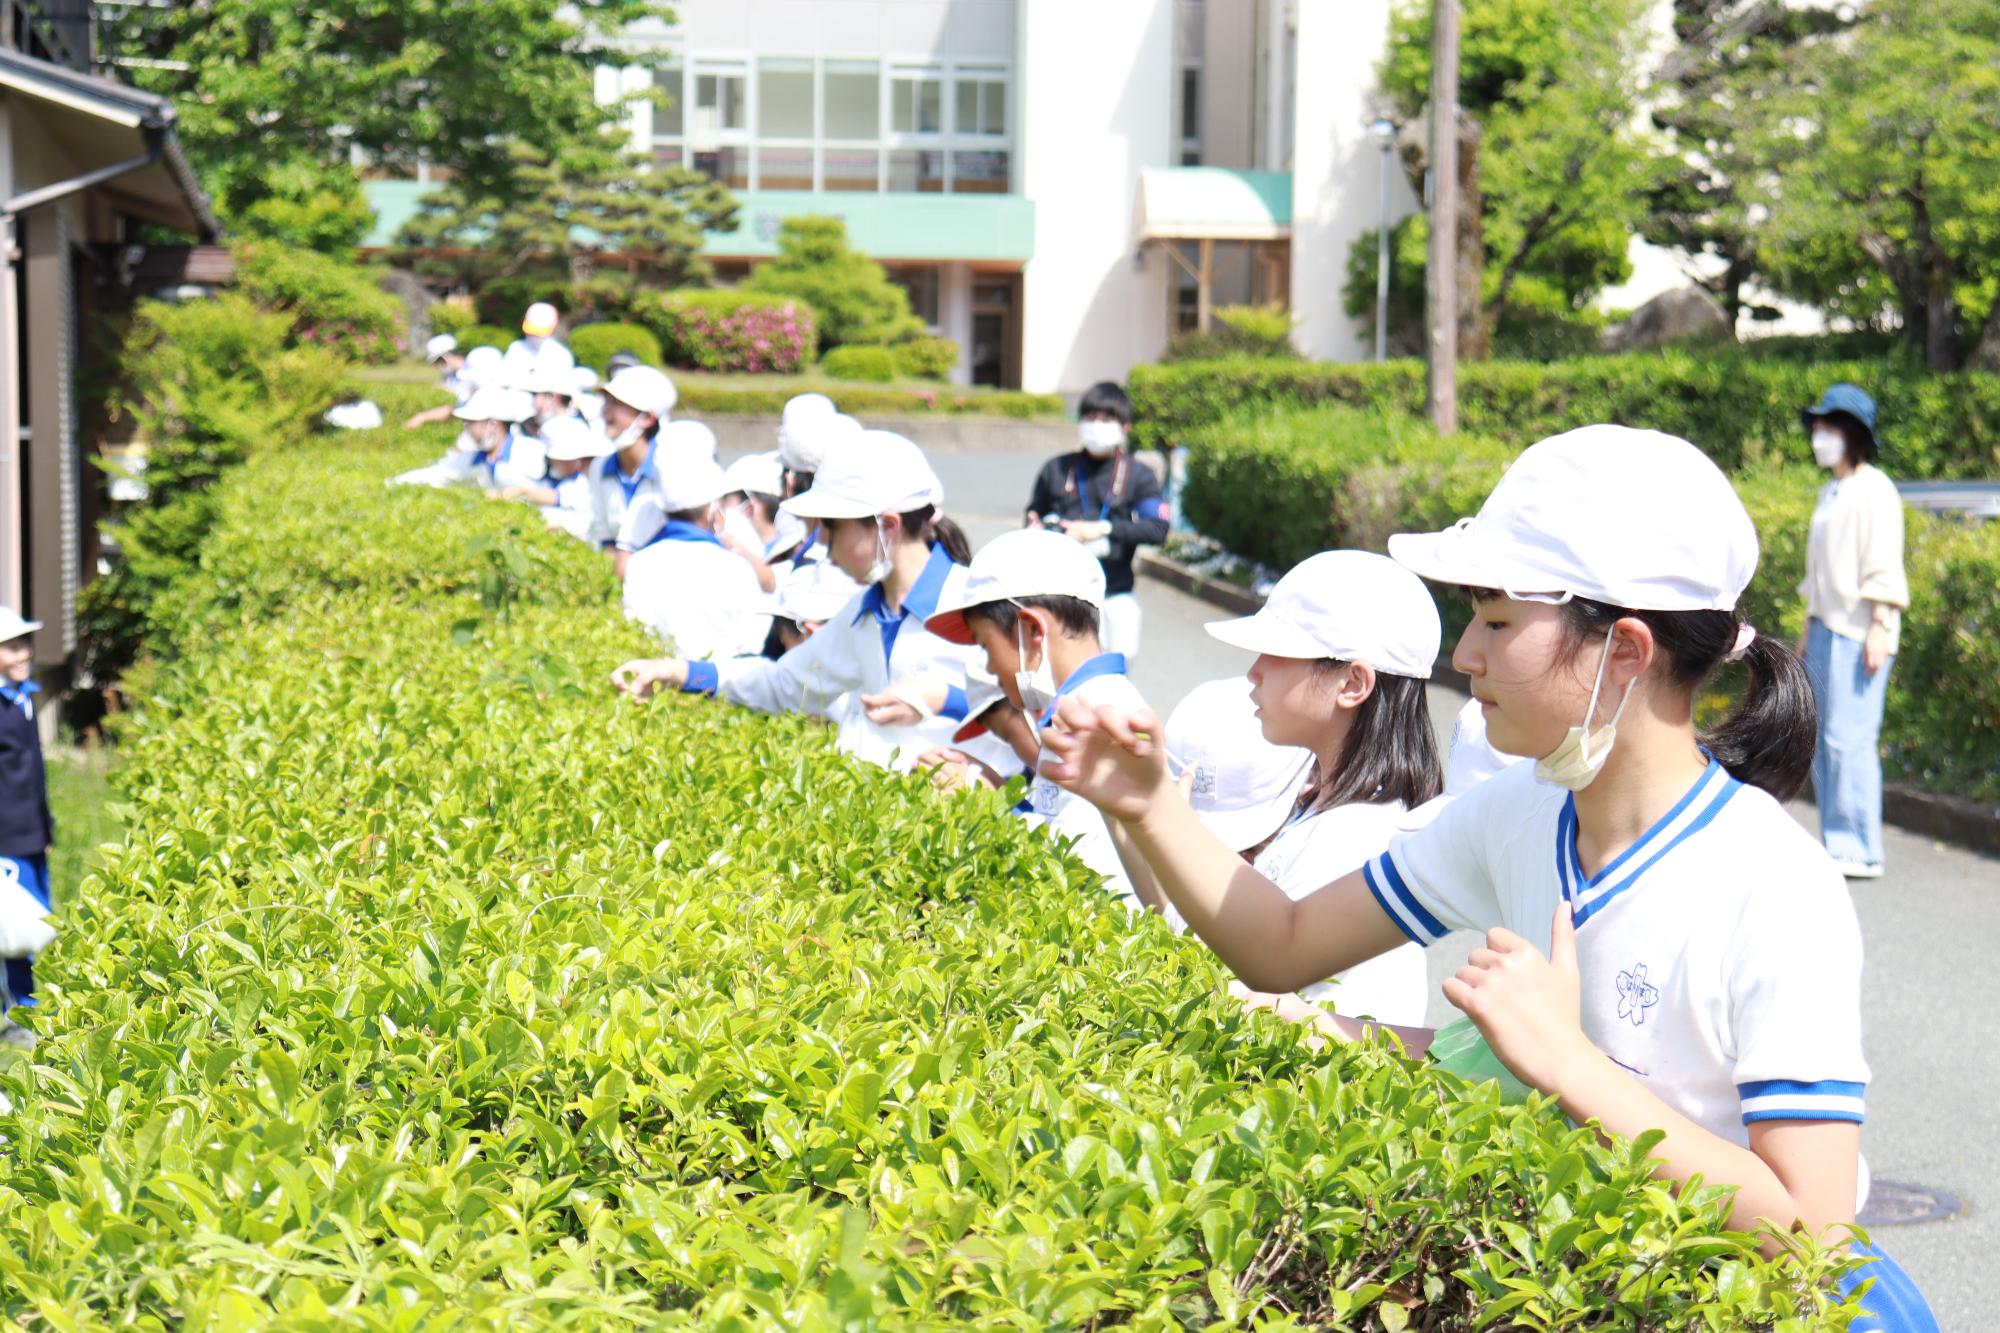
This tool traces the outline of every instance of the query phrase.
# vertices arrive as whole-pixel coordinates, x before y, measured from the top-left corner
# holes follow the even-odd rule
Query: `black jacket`
[[[53,842],[53,825],[48,802],[46,776],[38,727],[18,706],[0,697],[0,855],[23,858],[43,855]]]
[[[1161,483],[1152,469],[1125,451],[1097,459],[1080,450],[1050,458],[1036,478],[1027,511],[1046,520],[1052,516],[1067,520],[1108,521],[1111,525],[1109,554],[1100,559],[1105,571],[1107,595],[1131,592],[1134,586],[1133,558],[1138,546],[1163,543],[1168,533],[1169,515],[1161,497]]]

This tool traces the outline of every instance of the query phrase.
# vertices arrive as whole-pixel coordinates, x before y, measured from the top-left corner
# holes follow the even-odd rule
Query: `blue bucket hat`
[[[1876,434],[1876,405],[1872,397],[1854,384],[1840,383],[1831,386],[1824,392],[1819,403],[1804,410],[1801,415],[1802,425],[1809,433],[1817,420],[1836,413],[1844,414],[1858,422],[1866,431],[1877,449],[1882,445]]]

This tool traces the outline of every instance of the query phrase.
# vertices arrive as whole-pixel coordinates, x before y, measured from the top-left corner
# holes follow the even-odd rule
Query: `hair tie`
[[[1747,621],[1740,624],[1732,647],[1724,660],[1731,662],[1739,661],[1744,657],[1757,638],[1758,633],[1754,625]]]

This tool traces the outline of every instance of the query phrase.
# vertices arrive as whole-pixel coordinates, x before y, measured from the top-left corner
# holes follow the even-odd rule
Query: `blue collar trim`
[[[680,519],[671,519],[659,531],[638,549],[645,549],[658,542],[670,541],[704,543],[720,546],[724,545],[714,534],[696,524]]]
[[[892,614],[887,610],[885,589],[880,582],[870,585],[864,593],[852,622],[856,626],[871,614],[878,622],[886,664],[891,655],[902,625],[913,615],[920,623],[934,612],[946,582],[956,565],[942,545],[932,547],[924,568],[904,598],[898,611]]]
[[[1059,701],[1091,679],[1104,676],[1122,676],[1127,674],[1127,661],[1122,653],[1101,653],[1082,664],[1056,689],[1055,700],[1039,719],[1038,725],[1046,727],[1053,721]]]
[[[1579,928],[1611,901],[1634,886],[1655,865],[1688,838],[1703,830],[1744,786],[1711,757],[1708,765],[1677,803],[1632,844],[1595,875],[1585,876],[1577,850],[1577,822],[1573,794],[1566,799],[1558,818],[1555,854],[1558,882],[1565,900],[1571,904],[1573,922]]]

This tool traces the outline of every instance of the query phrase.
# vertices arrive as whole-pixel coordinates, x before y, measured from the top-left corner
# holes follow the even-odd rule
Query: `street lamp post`
[[[1380,151],[1380,184],[1375,345],[1375,361],[1386,361],[1390,278],[1390,203],[1392,155],[1396,133],[1396,125],[1386,118],[1378,118],[1370,125],[1370,131],[1377,140]]]

